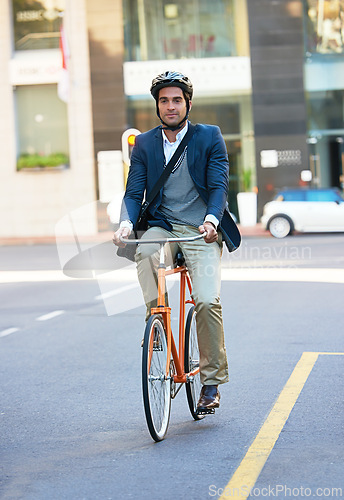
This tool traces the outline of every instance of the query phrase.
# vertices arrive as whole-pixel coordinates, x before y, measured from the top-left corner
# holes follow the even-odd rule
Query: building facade
[[[60,219],[78,208],[95,200],[94,153],[87,21],[84,2],[79,0],[71,2],[64,18],[70,54],[69,77],[71,83],[67,103],[58,98],[58,83],[61,77],[62,62],[59,48],[61,16],[65,7],[63,2],[31,2],[13,0],[0,2],[0,109],[0,141],[2,153],[0,159],[1,192],[0,201],[1,206],[0,237],[46,236],[54,235],[56,223]],[[97,229],[96,212],[91,204],[85,211],[87,217],[79,225],[79,231],[84,234],[94,233]]]
[[[343,80],[344,0],[307,0],[299,1],[247,0],[250,29],[250,53],[252,72],[252,86],[257,182],[259,191],[258,200],[258,213],[279,187],[304,185],[344,187],[343,170],[343,143],[344,135],[343,112]],[[312,177],[311,181],[302,181],[310,177],[309,170]]]
[[[179,70],[189,75],[195,88],[191,120],[219,125],[226,141],[231,165],[229,200],[232,211],[237,214],[236,194],[243,190],[258,190],[258,213],[279,187],[309,184],[343,187],[344,130],[343,121],[344,68],[343,64],[344,0],[173,0],[4,0],[0,6],[0,122],[2,154],[0,158],[1,206],[0,237],[45,236],[54,235],[56,230],[70,232],[73,224],[59,226],[59,221],[68,219],[77,225],[77,233],[87,235],[109,228],[106,212],[107,202],[125,186],[120,156],[123,131],[132,127],[144,131],[158,124],[154,102],[149,93],[151,78],[168,69]],[[307,182],[305,172],[312,172],[312,180]],[[105,156],[110,150],[118,155]]]

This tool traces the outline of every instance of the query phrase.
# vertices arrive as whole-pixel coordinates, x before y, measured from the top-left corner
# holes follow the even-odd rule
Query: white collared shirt
[[[163,145],[165,160],[165,164],[167,165],[170,160],[180,144],[187,132],[188,128],[188,121],[183,128],[176,136],[176,141],[171,143],[168,139],[163,129],[162,128]]]

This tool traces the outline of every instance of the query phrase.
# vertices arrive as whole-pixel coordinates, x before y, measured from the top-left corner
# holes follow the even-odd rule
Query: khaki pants
[[[200,372],[202,385],[217,385],[227,382],[229,378],[222,317],[222,308],[220,300],[221,274],[221,267],[220,263],[222,248],[221,236],[219,233],[219,242],[208,244],[202,239],[191,242],[172,243],[165,246],[165,257],[167,265],[171,265],[179,247],[183,252],[192,282],[193,290],[192,296],[196,305],[197,330],[200,355]],[[138,276],[147,308],[147,318],[150,313],[150,308],[156,306],[157,300],[157,270],[159,263],[159,244],[143,244],[137,246],[136,259]],[[198,228],[174,224],[172,233],[160,227],[150,227],[142,238],[152,239],[157,238],[194,236],[199,234]]]

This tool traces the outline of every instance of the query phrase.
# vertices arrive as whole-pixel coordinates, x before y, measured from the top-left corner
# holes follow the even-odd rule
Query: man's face
[[[165,87],[159,91],[158,105],[160,116],[164,123],[171,127],[178,125],[182,121],[186,114],[187,110],[186,101],[183,94],[182,90],[178,87]],[[191,100],[189,103],[191,110]]]

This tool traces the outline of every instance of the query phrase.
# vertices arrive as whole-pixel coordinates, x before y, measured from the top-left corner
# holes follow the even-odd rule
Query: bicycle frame
[[[169,270],[160,266],[158,272],[158,303],[157,307],[151,309],[152,315],[157,314],[162,315],[166,331],[167,341],[167,357],[166,376],[169,376],[169,369],[171,354],[175,366],[176,372],[173,378],[175,383],[185,383],[191,377],[195,375],[199,372],[199,367],[190,373],[186,374],[183,367],[185,346],[184,340],[185,338],[185,305],[188,303],[195,304],[192,299],[186,301],[186,286],[191,296],[192,288],[191,281],[186,267],[184,266]],[[171,308],[165,305],[165,277],[172,274],[180,274],[179,317],[179,347],[178,352],[171,326]]]
[[[193,378],[199,371],[199,367],[189,373],[185,373],[184,366],[185,340],[185,314],[186,310],[185,305],[188,303],[196,305],[191,297],[192,290],[192,286],[186,265],[167,270],[165,262],[164,247],[165,243],[171,242],[192,241],[199,239],[205,236],[206,232],[195,237],[183,238],[170,238],[162,240],[144,239],[146,240],[136,239],[129,240],[120,238],[122,242],[131,244],[136,243],[144,244],[145,243],[160,243],[160,261],[158,269],[158,296],[157,307],[151,307],[151,314],[158,314],[162,316],[165,327],[167,340],[167,348],[166,379],[170,376],[170,368],[171,354],[174,363],[176,372],[173,376],[173,382],[182,384]],[[179,347],[178,352],[171,327],[171,307],[166,306],[165,299],[165,277],[174,274],[180,274],[179,317]],[[186,300],[186,291],[187,287],[190,294],[190,300]],[[153,350],[153,344],[150,349]]]

